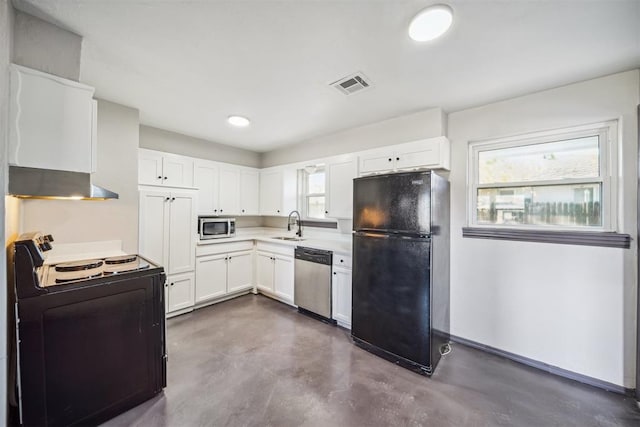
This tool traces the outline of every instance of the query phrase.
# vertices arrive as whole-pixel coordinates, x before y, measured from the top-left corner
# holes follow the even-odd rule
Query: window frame
[[[327,170],[325,165],[317,165],[316,169],[313,173],[324,172],[325,188],[324,193],[308,193],[308,181],[310,173],[304,169],[300,169],[301,175],[301,184],[302,190],[299,195],[301,208],[302,220],[309,221],[328,221],[329,219],[325,217],[322,218],[310,217],[308,212],[309,198],[312,197],[324,197],[325,203],[325,214],[326,216],[328,196],[327,189]]]
[[[467,179],[467,226],[476,229],[539,231],[602,232],[616,232],[618,227],[617,214],[618,186],[617,187],[619,126],[618,120],[610,120],[591,124],[529,133],[498,138],[470,141],[468,146]],[[602,185],[602,226],[571,226],[551,224],[483,224],[477,222],[477,208],[478,190],[485,188],[507,188],[558,185],[585,184],[596,183]],[[553,180],[524,181],[504,183],[479,184],[479,152],[554,142],[597,135],[598,139],[600,156],[599,163],[599,176],[595,178],[569,178]]]

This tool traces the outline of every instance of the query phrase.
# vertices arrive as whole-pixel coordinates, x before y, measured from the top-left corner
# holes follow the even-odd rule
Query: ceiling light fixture
[[[449,6],[441,4],[428,7],[417,14],[410,23],[408,32],[411,39],[421,42],[433,40],[441,36],[451,27],[453,19],[453,11]]]
[[[250,122],[248,118],[241,116],[233,115],[228,117],[227,121],[232,125],[238,127],[244,127],[249,126]]]

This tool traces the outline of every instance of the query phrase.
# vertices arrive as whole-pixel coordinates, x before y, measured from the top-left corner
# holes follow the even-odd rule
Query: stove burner
[[[104,260],[105,264],[110,265],[118,264],[122,264],[134,262],[138,259],[137,255],[123,255],[125,256],[120,256],[107,258]]]
[[[70,263],[59,264],[55,266],[55,271],[60,272],[72,272],[76,271],[89,270],[101,267],[103,264],[103,260],[82,260],[84,261],[68,262]]]
[[[56,278],[55,281],[57,284],[66,283],[94,278],[102,276],[102,272],[97,272],[99,273],[84,275],[79,277],[69,278]]]

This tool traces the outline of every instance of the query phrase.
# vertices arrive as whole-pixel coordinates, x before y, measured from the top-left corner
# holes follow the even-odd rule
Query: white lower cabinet
[[[196,283],[195,302],[198,303],[225,295],[227,291],[227,254],[215,255],[199,257],[196,260]]]
[[[272,253],[257,252],[256,257],[256,285],[257,289],[273,293],[274,291],[274,257]]]
[[[334,256],[334,261],[332,277],[332,317],[339,325],[349,329],[351,328],[352,291],[352,270],[342,266],[336,265],[338,257]]]
[[[167,281],[165,285],[166,289],[166,312],[170,313],[193,308],[194,302],[194,273],[185,273],[176,275],[168,276]]]
[[[284,302],[290,304],[294,304],[294,257],[275,253],[258,251],[256,264],[257,278],[256,285],[257,289]]]
[[[276,255],[274,262],[274,292],[277,297],[286,302],[293,304],[294,300],[294,258],[280,255]]]
[[[227,289],[228,293],[241,291],[253,288],[253,251],[249,251],[249,252],[229,254],[227,265]]]
[[[252,242],[240,242],[236,244],[213,244],[204,249],[198,248],[201,254],[196,259],[196,270],[195,303],[199,304],[208,302],[237,292],[251,290],[253,286],[253,257]],[[219,252],[228,249],[237,250],[233,252]]]

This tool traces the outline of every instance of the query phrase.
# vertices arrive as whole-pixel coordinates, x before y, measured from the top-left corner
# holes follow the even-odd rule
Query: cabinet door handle
[[[171,202],[175,201],[175,197],[172,197],[171,201],[173,201]]]
[[[175,283],[170,283],[170,286],[173,286],[174,284]]]
[[[217,209],[214,209],[214,212],[217,212]]]
[[[162,176],[158,176],[157,179],[162,179]]]
[[[171,198],[167,197],[165,198],[165,202],[169,201],[170,199]]]
[[[401,159],[398,157],[396,157],[396,161],[399,161]]]
[[[391,162],[392,160],[392,158],[389,158],[388,161]]]
[[[342,263],[345,261],[342,259],[340,259],[340,262]]]
[[[333,275],[337,275],[337,273],[335,272],[333,272]]]
[[[244,211],[246,210],[242,209],[242,213],[246,212]]]
[[[277,213],[280,213],[280,210],[277,210]]]
[[[165,176],[162,178],[165,180],[167,180],[167,177]]]
[[[221,208],[220,210],[221,214],[223,211]]]
[[[325,214],[328,214],[330,212],[326,211],[325,210]]]

